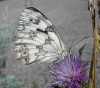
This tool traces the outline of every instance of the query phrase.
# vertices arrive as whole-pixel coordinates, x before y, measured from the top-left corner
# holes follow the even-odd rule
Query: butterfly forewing
[[[16,44],[16,48],[15,50],[17,53],[17,57],[18,59],[23,61],[26,64],[28,64],[36,62],[49,62],[59,59],[59,58],[65,50],[65,48],[60,36],[59,36],[58,32],[52,24],[47,18],[46,16],[45,16],[39,11],[33,7],[29,7],[25,9],[21,14],[19,21],[18,34],[18,38],[15,44]]]

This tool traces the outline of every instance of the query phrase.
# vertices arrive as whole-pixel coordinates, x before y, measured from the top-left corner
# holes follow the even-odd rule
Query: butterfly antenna
[[[71,47],[72,47],[74,42],[79,34],[80,33],[78,33],[72,42],[70,48],[69,47],[69,52],[70,54]]]
[[[77,42],[77,43],[70,47],[70,50],[77,44],[83,40],[90,37],[91,36],[86,36],[88,37],[85,37]]]

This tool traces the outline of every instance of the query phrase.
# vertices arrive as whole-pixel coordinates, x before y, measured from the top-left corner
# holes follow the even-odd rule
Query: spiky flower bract
[[[82,88],[81,85],[81,83],[86,82],[88,78],[87,73],[86,75],[87,68],[86,68],[89,63],[88,61],[85,61],[79,58],[75,55],[72,55],[72,54],[68,56],[67,55],[65,59],[59,61],[53,65],[50,69],[50,75],[53,80],[53,82],[49,85],[54,86],[64,85],[65,88]]]

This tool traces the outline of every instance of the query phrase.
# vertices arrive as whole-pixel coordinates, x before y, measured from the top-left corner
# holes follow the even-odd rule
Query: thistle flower
[[[53,80],[53,82],[49,85],[54,87],[55,86],[64,85],[65,88],[81,88],[81,83],[86,82],[88,78],[88,76],[86,74],[86,69],[87,71],[86,67],[89,63],[90,62],[86,61],[80,59],[74,55],[70,55],[65,58],[66,59],[61,60],[54,64],[55,65],[51,67],[50,70],[50,75]]]

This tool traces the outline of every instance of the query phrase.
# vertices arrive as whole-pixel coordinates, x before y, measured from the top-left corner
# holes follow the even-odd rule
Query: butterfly
[[[21,61],[25,64],[29,64],[37,62],[39,63],[44,62],[52,62],[65,57],[67,55],[67,51],[58,32],[56,28],[54,26],[48,19],[45,15],[40,12],[40,11],[33,7],[29,7],[25,9],[21,14],[19,21],[18,31],[18,35],[17,39],[15,43],[16,47],[15,45],[15,52],[16,50],[18,60],[23,60]]]

